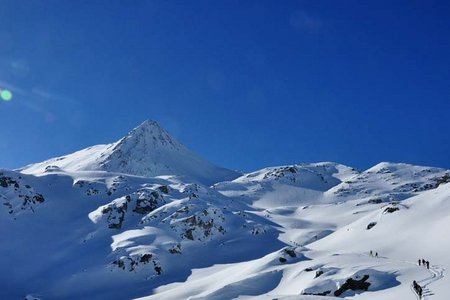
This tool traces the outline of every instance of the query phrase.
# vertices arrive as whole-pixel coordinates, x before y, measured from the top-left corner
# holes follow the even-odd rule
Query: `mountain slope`
[[[291,299],[314,300],[343,298],[392,300],[414,298],[411,281],[416,280],[425,288],[425,299],[447,300],[450,283],[445,270],[450,268],[450,261],[447,256],[449,244],[445,229],[450,225],[450,170],[397,163],[381,163],[363,172],[337,163],[325,162],[272,167],[241,175],[214,166],[197,157],[170,136],[154,122],[145,122],[116,143],[91,147],[69,155],[25,167],[20,171],[0,170],[0,265],[1,299],[165,299]],[[420,257],[431,261],[430,270],[415,264]],[[369,250],[378,253],[377,257],[369,256]],[[216,182],[229,176],[231,181]]]
[[[71,154],[24,167],[20,171],[26,174],[41,174],[59,169],[70,172],[81,171],[106,171],[148,177],[163,175],[171,175],[186,176],[188,181],[196,181],[208,185],[221,181],[230,180],[238,177],[240,173],[215,166],[198,156],[172,137],[154,121],[146,121],[128,133],[125,137],[114,143],[105,145],[98,145],[81,150]]]

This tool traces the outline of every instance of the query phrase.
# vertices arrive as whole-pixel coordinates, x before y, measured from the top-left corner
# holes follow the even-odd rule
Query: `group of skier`
[[[413,283],[413,287],[415,291],[421,299],[423,293],[423,289],[414,279]]]
[[[418,265],[420,266],[422,265],[428,269],[429,269],[429,261],[425,261],[424,259],[419,259],[418,261]]]
[[[421,299],[423,293],[423,289],[414,279],[413,283],[413,287],[415,291]],[[428,270],[430,267],[430,263],[424,259],[419,259],[418,261],[418,265],[426,267]]]
[[[369,255],[371,256],[378,257],[378,252],[374,252],[371,250],[370,249]]]

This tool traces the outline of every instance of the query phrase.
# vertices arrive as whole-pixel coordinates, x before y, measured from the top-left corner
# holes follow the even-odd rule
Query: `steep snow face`
[[[450,269],[449,244],[444,231],[450,224],[450,172],[442,169],[383,162],[363,172],[339,164],[326,162],[265,168],[209,187],[205,185],[235,173],[215,167],[196,156],[172,138],[154,122],[146,122],[115,143],[91,147],[73,154],[26,167],[21,172],[0,170],[0,202],[4,207],[0,212],[0,264],[5,272],[0,272],[0,282],[6,287],[0,290],[0,299],[130,299],[142,297],[146,299],[333,299],[347,297],[354,299],[407,299],[415,297],[410,283],[416,279],[425,290],[425,299],[448,300],[450,283],[444,269]],[[430,270],[416,264],[419,258],[430,260]],[[370,249],[380,255],[369,256]]]
[[[154,121],[146,121],[131,131],[123,138],[112,144],[94,146],[65,156],[51,159],[41,163],[29,165],[21,169],[22,173],[38,175],[47,172],[62,170],[70,172],[81,171],[106,171],[148,177],[163,175],[175,175],[188,177],[186,181],[195,181],[208,185],[221,181],[234,179],[240,175],[239,173],[216,166],[198,156],[172,137]]]
[[[394,163],[382,162],[363,172],[347,179],[340,184],[327,191],[326,196],[332,198],[337,197],[341,199],[360,199],[362,203],[366,202],[371,203],[397,201],[408,198],[420,192],[436,188],[443,183],[450,182],[450,171],[438,168],[419,166],[401,163]]]
[[[245,175],[234,180],[237,183],[246,183],[258,181],[274,181],[291,183],[300,186],[314,190],[324,191],[338,184],[345,179],[358,174],[356,170],[350,167],[335,163],[329,162],[321,162],[319,163],[309,163],[292,165],[288,166],[270,167],[254,172]]]
[[[353,168],[340,164],[329,162],[322,162],[318,163],[300,164],[286,166],[270,167],[244,175],[230,182],[225,182],[219,183],[214,186],[218,191],[227,196],[237,197],[258,207],[267,208],[285,206],[297,206],[308,204],[319,203],[322,201],[336,201],[333,199],[324,197],[324,192],[359,174],[359,172]]]

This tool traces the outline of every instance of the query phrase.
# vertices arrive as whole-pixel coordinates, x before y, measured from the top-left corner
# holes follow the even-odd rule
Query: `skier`
[[[429,268],[429,261],[426,261],[426,264],[428,270]]]
[[[378,252],[375,252],[375,257],[378,257]]]
[[[421,299],[422,295],[422,288],[414,279],[413,283],[413,287],[415,291],[419,296]]]
[[[418,263],[418,265],[421,266],[421,260],[419,258]],[[415,281],[414,280],[414,282],[415,282]]]
[[[373,251],[371,249],[369,254],[371,255],[369,256],[373,256]]]

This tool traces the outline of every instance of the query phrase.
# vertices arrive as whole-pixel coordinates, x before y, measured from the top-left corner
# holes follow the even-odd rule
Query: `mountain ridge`
[[[220,181],[230,180],[238,177],[240,173],[217,166],[201,158],[175,139],[155,121],[147,120],[132,130],[125,136],[114,143],[92,146],[64,156],[49,159],[43,162],[28,165],[17,170],[26,174],[41,174],[50,170],[60,169],[66,171],[103,171],[121,173],[146,177],[151,177],[163,175],[171,175],[186,176],[192,181],[197,181],[203,184],[210,185]]]
[[[156,123],[148,120],[114,143],[90,147],[66,156],[27,166],[18,171],[0,170],[0,234],[3,240],[0,250],[0,263],[5,271],[0,273],[0,281],[6,288],[0,290],[0,299],[11,299],[145,299],[296,299],[307,300],[338,299],[332,296],[387,300],[406,299],[413,296],[410,286],[412,280],[424,280],[427,298],[433,296],[433,300],[445,300],[450,292],[445,270],[450,268],[450,260],[444,250],[450,248],[449,240],[442,237],[442,230],[450,225],[450,170],[399,163],[383,162],[363,171],[334,162],[305,163],[271,167],[243,174],[233,173],[232,177],[225,181],[221,169],[200,161]],[[416,260],[421,257],[432,260],[430,270],[417,266]],[[366,288],[353,290],[342,288],[364,279]],[[147,166],[157,162],[158,168],[147,172]],[[215,179],[201,180],[211,175]],[[371,249],[378,257],[369,255]]]

